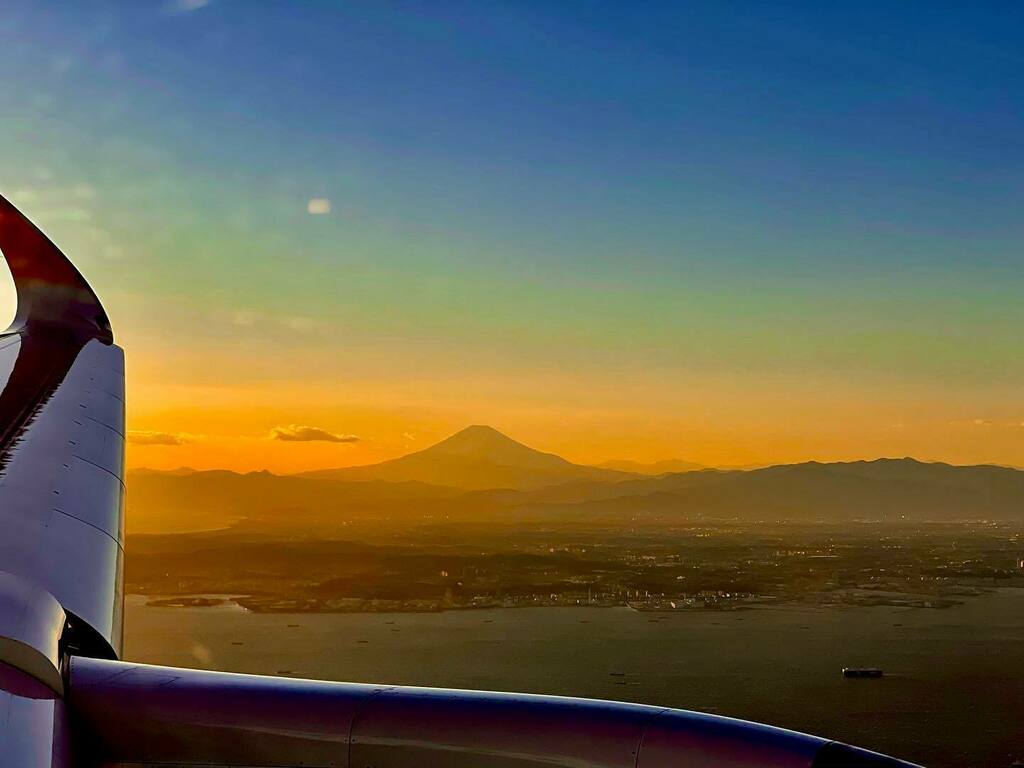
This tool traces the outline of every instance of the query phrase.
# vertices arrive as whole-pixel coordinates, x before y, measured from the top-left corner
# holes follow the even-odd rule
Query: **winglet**
[[[37,326],[59,327],[86,338],[96,338],[106,343],[112,343],[113,336],[107,316],[98,298],[84,278],[61,251],[9,201],[0,195],[0,246],[11,272],[17,293],[17,313],[7,332],[19,332]]]

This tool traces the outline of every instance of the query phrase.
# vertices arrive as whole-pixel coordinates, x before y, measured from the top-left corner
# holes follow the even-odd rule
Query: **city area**
[[[213,605],[229,599],[254,612],[363,612],[418,611],[535,606],[627,606],[640,610],[745,610],[780,602],[949,608],[997,586],[1024,586],[1024,531],[1009,525],[949,524],[886,526],[880,524],[743,526],[739,525],[636,526],[627,531],[571,525],[524,528],[451,523],[413,526],[402,531],[379,525],[351,526],[346,541],[222,532],[130,537],[126,575],[128,591],[148,595],[156,606]]]

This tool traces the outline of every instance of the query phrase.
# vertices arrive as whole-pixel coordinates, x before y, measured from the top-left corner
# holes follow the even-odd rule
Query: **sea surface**
[[[945,610],[884,607],[838,607],[774,606],[745,611],[638,612],[627,608],[533,608],[414,614],[254,614],[232,605],[208,608],[147,607],[144,596],[128,596],[126,611],[126,659],[149,663],[332,680],[517,691],[593,697],[679,707],[765,722],[850,742],[932,766],[990,766],[1005,768],[1024,757],[1024,589],[1003,589]],[[840,675],[842,666],[883,667],[886,676],[877,680],[847,680]]]

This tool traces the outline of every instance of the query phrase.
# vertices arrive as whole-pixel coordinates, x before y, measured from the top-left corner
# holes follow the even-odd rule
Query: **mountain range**
[[[299,475],[306,478],[358,481],[419,482],[475,490],[499,488],[529,489],[582,480],[609,482],[629,479],[632,474],[614,469],[574,464],[554,454],[538,451],[512,439],[489,426],[473,425],[426,449],[378,464],[308,472]]]
[[[991,465],[965,466],[923,462],[910,458],[834,463],[811,462],[746,470],[704,469],[659,473],[574,464],[554,454],[537,451],[487,426],[471,426],[427,449],[378,464],[281,476],[263,472],[133,470],[129,474],[128,530],[132,532],[167,532],[249,525],[261,530],[329,530],[349,519],[407,519],[580,521],[627,522],[642,519],[675,522],[698,520],[836,522],[858,520],[901,522],[977,520],[1024,522],[1024,471]]]
[[[671,473],[694,471],[709,468],[698,463],[677,459],[666,459],[649,463],[645,463],[629,460],[610,460],[597,465],[602,468],[637,474],[650,475],[659,475]]]

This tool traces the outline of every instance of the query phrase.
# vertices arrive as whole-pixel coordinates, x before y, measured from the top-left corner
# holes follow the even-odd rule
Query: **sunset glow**
[[[469,424],[487,423],[532,446],[584,463],[675,458],[713,466],[904,456],[952,462],[1024,465],[1020,182],[1021,82],[1007,62],[1020,54],[995,17],[980,27],[896,13],[885,37],[850,14],[811,11],[793,28],[753,5],[744,24],[724,27],[715,3],[646,13],[604,8],[571,19],[567,6],[453,7],[445,23],[411,10],[397,21],[376,4],[310,6],[299,24],[280,5],[195,3],[129,5],[117,13],[76,8],[42,27],[14,5],[0,27],[0,60],[7,84],[0,127],[0,188],[88,274],[128,355],[129,465],[293,471],[376,462],[426,447]]]

